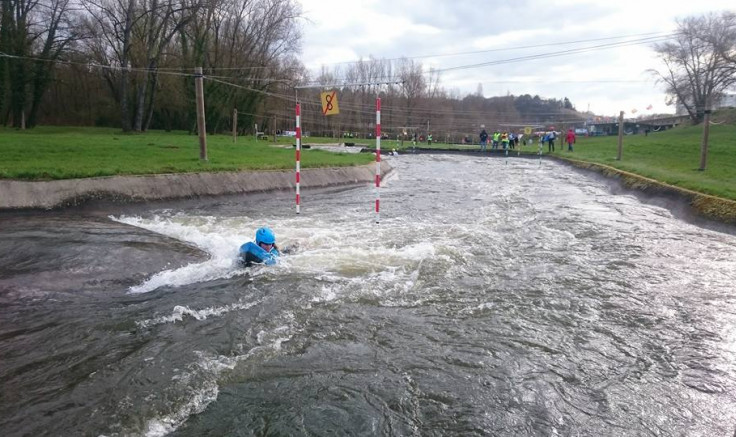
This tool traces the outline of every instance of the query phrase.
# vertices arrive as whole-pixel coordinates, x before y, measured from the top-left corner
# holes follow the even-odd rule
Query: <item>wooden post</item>
[[[619,162],[622,158],[623,141],[624,123],[624,111],[620,111],[619,121],[618,142],[618,149],[617,158],[616,158]]]
[[[232,127],[233,142],[236,143],[237,139],[237,125],[238,113],[237,108],[234,108],[233,111],[233,129]]]
[[[20,129],[23,130],[27,129],[26,128],[25,115],[25,111],[23,108],[21,111],[21,125]]]
[[[706,169],[706,165],[708,148],[709,129],[710,123],[710,110],[705,110],[704,121],[703,134],[701,146],[701,151],[700,164],[699,171],[703,171]]]
[[[206,130],[205,112],[203,90],[203,78],[202,67],[195,67],[195,90],[196,98],[197,120],[200,148],[200,159],[206,161],[208,160],[207,153]]]

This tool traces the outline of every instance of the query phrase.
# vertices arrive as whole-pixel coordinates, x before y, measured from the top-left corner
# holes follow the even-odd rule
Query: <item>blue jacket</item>
[[[275,246],[268,252],[253,242],[247,242],[240,247],[239,251],[239,255],[242,261],[247,265],[254,263],[262,263],[268,265],[272,265],[276,263],[280,254],[278,250]]]

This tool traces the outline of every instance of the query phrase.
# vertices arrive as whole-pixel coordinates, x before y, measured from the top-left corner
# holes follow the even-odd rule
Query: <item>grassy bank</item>
[[[145,134],[124,135],[117,129],[61,127],[40,127],[25,131],[0,128],[0,178],[32,180],[80,178],[97,176],[216,171],[292,169],[294,164],[293,138],[277,138],[278,143],[241,136],[235,145],[229,135],[208,136],[208,162],[199,161],[198,137],[181,132],[152,131]],[[617,162],[617,137],[606,137],[578,138],[574,153],[567,152],[558,140],[556,156],[602,164],[684,188],[736,201],[736,124],[725,123],[711,126],[707,171],[698,171],[702,126],[687,126],[651,134],[624,136],[623,160]],[[360,165],[373,162],[372,154],[340,154],[319,150],[303,149],[302,168]],[[305,138],[304,144],[333,143],[347,141],[374,146],[374,140],[315,138]],[[382,147],[387,150],[401,145],[395,140],[383,140]],[[535,145],[522,147],[522,153],[537,153]],[[478,145],[470,146],[453,145],[459,149],[477,149]],[[447,144],[435,143],[431,147],[448,148]],[[411,147],[411,142],[404,141],[404,147]]]
[[[617,136],[579,138],[574,146],[574,152],[566,152],[566,146],[557,141],[557,151],[551,155],[578,160],[602,164],[684,188],[736,201],[736,125],[711,125],[707,166],[705,171],[699,171],[700,155],[700,147],[703,130],[702,126],[687,126],[661,132],[655,132],[648,135],[630,135],[624,137],[622,160],[617,162]]]
[[[238,138],[237,144],[233,144],[232,137],[222,135],[208,136],[208,162],[200,162],[198,137],[181,132],[152,131],[144,134],[123,134],[116,128],[39,127],[34,129],[22,131],[0,127],[0,178],[31,180],[80,178],[97,176],[222,171],[293,169],[294,163],[293,138],[278,138],[278,142],[257,140],[251,136]],[[302,168],[361,165],[371,163],[375,159],[369,154],[346,154],[304,149],[302,155]],[[306,139],[305,142],[333,142],[329,139]]]

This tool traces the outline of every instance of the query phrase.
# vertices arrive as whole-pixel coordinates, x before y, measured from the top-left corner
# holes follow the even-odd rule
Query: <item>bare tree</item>
[[[133,28],[144,15],[137,6],[139,0],[83,0],[83,4],[88,13],[86,23],[87,29],[93,37],[89,40],[89,49],[93,56],[93,60],[102,66],[102,72],[120,108],[121,125],[124,132],[130,131],[132,127],[129,111],[129,102],[128,98],[131,52],[133,44]]]
[[[722,13],[721,17],[724,25],[721,33],[715,35],[711,35],[710,41],[714,46],[717,52],[729,63],[731,67],[736,67],[736,13],[728,11]]]
[[[422,64],[405,58],[403,58],[399,61],[398,68],[398,75],[402,82],[401,87],[401,91],[406,103],[406,111],[405,126],[413,126],[417,122],[412,118],[420,98],[426,93],[426,81],[422,69]]]
[[[192,18],[201,5],[202,1],[189,2],[177,0],[142,0],[141,8],[144,13],[138,27],[133,28],[134,45],[138,50],[133,51],[135,64],[146,68],[144,77],[137,76],[136,84],[135,112],[133,130],[141,132],[148,129],[153,113],[158,73],[159,62],[174,37]],[[146,118],[144,123],[144,113]]]
[[[72,14],[69,7],[69,0],[3,0],[1,9],[0,51],[4,54],[0,62],[0,107],[5,108],[5,89],[10,91],[9,113],[12,114],[13,126],[18,127],[24,124],[29,94],[31,94],[31,106],[27,124],[32,127],[36,121],[36,115],[44,93],[48,87],[55,64],[69,44],[75,39],[77,34],[70,24]],[[3,110],[0,114],[0,118],[7,123],[7,112]]]
[[[39,12],[40,22],[45,23],[38,43],[40,50],[34,55],[36,59],[33,73],[31,106],[28,119],[28,126],[32,127],[37,124],[38,114],[43,97],[51,82],[56,62],[70,45],[84,36],[79,26],[77,15],[71,12],[70,0],[50,0]]]
[[[301,9],[294,0],[207,0],[205,5],[180,34],[179,39],[183,61],[203,66],[205,73],[219,76],[219,81],[206,81],[208,125],[214,132],[227,126],[233,108],[237,108],[243,125],[253,125],[256,110],[267,95],[277,88],[279,81],[286,80],[290,69],[287,59],[299,49],[300,32],[295,22],[301,15]]]
[[[725,13],[719,15],[711,13],[706,15],[686,18],[678,23],[678,31],[674,41],[655,45],[654,49],[665,65],[666,71],[649,70],[666,86],[666,92],[685,108],[694,124],[702,122],[706,110],[710,109],[722,92],[736,82],[736,65],[726,59],[718,48],[725,44],[724,40],[731,32],[733,21],[729,14]]]
[[[9,68],[7,55],[10,53],[10,32],[12,24],[12,12],[10,2],[2,1],[0,4],[0,88],[0,120],[4,124],[7,119],[5,107],[7,107],[6,98],[8,86],[7,72]]]

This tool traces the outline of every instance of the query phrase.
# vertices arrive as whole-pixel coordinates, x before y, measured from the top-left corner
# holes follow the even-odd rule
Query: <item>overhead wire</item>
[[[395,61],[405,59],[412,59],[433,58],[459,56],[514,50],[521,50],[526,49],[576,44],[634,37],[646,36],[651,35],[664,34],[671,37],[679,33],[677,32],[648,32],[644,33],[622,35],[607,37],[567,41],[531,45],[507,47],[451,53],[445,53],[409,56],[404,56],[396,58],[378,58],[378,60],[389,61]],[[326,65],[334,65],[355,64],[368,61],[361,60],[323,64]]]
[[[478,63],[454,66],[442,69],[435,69],[426,73],[438,73],[547,58],[553,56],[574,54],[633,45],[646,44],[671,38],[675,33],[662,36],[649,36],[644,38],[570,49]],[[89,69],[96,68],[114,70],[125,70],[129,72],[155,73],[165,75],[184,77],[197,77],[196,73],[189,73],[183,72],[184,68],[158,68],[154,69],[117,66],[89,62],[85,63],[62,60],[53,60],[28,56],[17,56],[0,52],[0,57],[23,59],[34,61],[52,62],[69,65],[85,66]],[[234,83],[231,81],[243,81],[293,84],[292,80],[215,75],[204,74],[205,78],[224,85],[262,94],[288,101],[294,101],[294,96],[271,91],[262,90]],[[624,38],[632,35],[542,44],[535,45],[457,53],[415,56],[410,58],[453,56],[510,50],[564,45]],[[440,117],[444,115],[452,114],[457,124],[458,117],[467,114],[477,118],[477,110],[457,111],[450,108],[437,111],[415,108],[394,108],[392,112],[397,114],[415,113],[422,117]],[[353,113],[367,116],[373,113],[371,109],[359,104],[342,104],[342,108]],[[270,68],[271,67],[210,67],[207,71],[243,71]],[[596,81],[559,81],[550,83],[580,83],[584,82],[601,83],[618,82],[622,83],[638,81],[606,80]],[[496,81],[490,83],[540,83],[533,81]],[[536,113],[541,117],[548,115],[559,116],[559,113]],[[319,107],[320,103],[304,102],[308,105]],[[651,32],[632,36],[652,35],[659,33]],[[503,115],[502,111],[493,111],[494,116]],[[394,79],[395,75],[384,77]],[[516,112],[509,112],[505,114],[519,114]],[[385,108],[384,113],[391,109]],[[402,58],[396,58],[389,61]]]
[[[458,70],[476,68],[487,66],[505,64],[547,58],[555,56],[583,53],[598,50],[615,48],[633,45],[648,44],[654,42],[662,41],[670,37],[651,37],[637,40],[612,43],[564,50],[546,53],[537,54],[505,59],[457,66],[434,70],[435,73],[439,73]]]
[[[461,65],[440,69],[433,69],[422,74],[435,74],[444,72],[517,62],[547,58],[553,56],[574,54],[603,49],[632,45],[645,44],[669,38],[675,34],[668,34],[664,36],[649,37],[638,39],[571,49],[554,52],[537,54],[513,58],[497,60],[480,63]],[[94,62],[83,63],[65,60],[40,58],[29,56],[18,56],[0,52],[0,57],[28,60],[42,62],[48,62],[86,67],[90,69],[95,68],[120,71],[150,73],[165,75],[185,77],[196,77],[195,73],[184,72],[185,68],[147,68],[101,64]],[[525,46],[520,46],[515,49],[554,46],[612,39],[619,39],[628,36],[616,36],[612,37]],[[272,79],[253,77],[243,77],[235,78],[231,76],[207,75],[212,78],[235,80],[264,81],[271,83],[294,83],[285,79]],[[272,67],[207,67],[208,72],[222,70],[226,71],[259,69]],[[514,49],[514,47],[462,53],[480,53]],[[383,76],[375,79],[396,80],[396,75],[392,76]],[[596,83],[615,82],[613,81],[585,81]],[[530,81],[522,81],[522,83],[533,83]],[[655,33],[646,33],[640,35],[657,34]],[[450,57],[457,54],[445,54]],[[615,81],[619,82],[634,82],[632,81]],[[583,81],[568,81],[572,83]],[[494,83],[504,83],[499,81]]]

